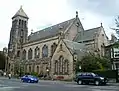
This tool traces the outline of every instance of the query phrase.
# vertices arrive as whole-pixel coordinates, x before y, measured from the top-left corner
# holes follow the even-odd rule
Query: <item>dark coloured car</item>
[[[22,83],[23,82],[34,83],[38,83],[39,79],[37,77],[30,75],[26,75],[22,77],[21,78]]]
[[[98,86],[99,85],[106,85],[106,84],[108,81],[108,79],[104,77],[102,77],[94,73],[91,73],[85,72],[83,73],[78,73],[76,76],[75,81],[79,84],[88,84],[92,83]]]

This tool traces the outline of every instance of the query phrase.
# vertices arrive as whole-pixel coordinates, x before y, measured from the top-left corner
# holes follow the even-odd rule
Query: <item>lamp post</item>
[[[46,72],[47,70],[47,77],[49,77],[49,69],[47,68]]]

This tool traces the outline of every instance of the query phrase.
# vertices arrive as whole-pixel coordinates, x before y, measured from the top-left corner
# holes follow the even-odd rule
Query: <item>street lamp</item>
[[[79,69],[81,72],[81,66],[79,64]]]

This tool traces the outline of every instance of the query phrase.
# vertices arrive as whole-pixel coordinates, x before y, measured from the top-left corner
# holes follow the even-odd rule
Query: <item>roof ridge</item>
[[[50,26],[37,31],[32,34],[42,31],[45,31],[46,29],[51,28],[53,27],[61,24],[72,20],[76,18],[72,18],[72,19],[67,20],[63,22],[58,23]]]
[[[102,27],[95,27],[97,28],[93,28],[85,30],[83,31],[87,31],[97,29]]]

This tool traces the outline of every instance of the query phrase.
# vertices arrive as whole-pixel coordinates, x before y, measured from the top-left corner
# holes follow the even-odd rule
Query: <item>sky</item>
[[[0,50],[4,49],[2,48],[4,47],[8,47],[10,32],[12,24],[12,19],[11,19],[20,8],[21,5],[26,14],[27,14],[29,18],[28,25],[28,30],[30,35],[32,28],[34,32],[52,25],[68,20],[75,17],[76,15],[76,11],[78,11],[78,15],[84,28],[84,29],[88,29],[97,27],[101,26],[101,22],[103,26],[107,35],[109,38],[110,40],[110,35],[113,33],[115,33],[115,31],[110,29],[110,27],[115,27],[115,19],[119,13],[119,0],[1,0],[0,5],[0,30]]]

